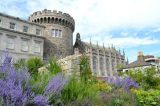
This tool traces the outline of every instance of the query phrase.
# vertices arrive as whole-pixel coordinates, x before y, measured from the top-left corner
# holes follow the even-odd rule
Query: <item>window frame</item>
[[[10,22],[9,25],[9,29],[14,30],[16,29],[16,23],[14,22]],[[12,29],[12,27],[13,27],[13,28]]]
[[[93,68],[92,66],[93,70],[93,74],[96,75],[97,74],[97,70],[98,66],[97,68],[98,62],[98,60],[96,55],[94,55],[92,56]]]
[[[7,39],[6,45],[6,49],[14,50],[15,48],[15,37],[12,37],[8,36]],[[11,43],[12,42],[8,41],[12,39],[14,41]],[[10,48],[9,44],[10,45],[13,44]],[[12,48],[12,46],[13,46],[13,47]]]
[[[23,28],[23,32],[27,33],[29,28],[28,26],[24,25]]]
[[[21,51],[26,52],[30,51],[29,50],[29,39],[21,38]],[[27,50],[26,50],[23,48],[25,44],[23,45],[24,42],[27,42]]]
[[[36,41],[35,39],[34,44],[34,53],[36,53],[40,54],[41,52],[41,41]],[[37,43],[39,46],[37,51]]]
[[[41,36],[41,29],[36,29],[36,35]]]
[[[51,32],[51,36],[54,37],[58,38],[62,38],[62,30],[60,29],[52,29]]]

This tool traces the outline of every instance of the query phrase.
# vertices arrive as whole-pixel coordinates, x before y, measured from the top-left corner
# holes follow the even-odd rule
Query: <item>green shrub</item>
[[[133,90],[133,91],[136,95],[138,106],[158,106],[160,103],[160,90],[151,90],[147,91],[141,90]]]
[[[21,59],[17,61],[16,62],[14,65],[15,69],[17,70],[26,68],[26,63],[25,59]]]
[[[44,65],[42,60],[41,59],[37,57],[32,57],[34,58],[30,58],[27,62],[27,65],[28,71],[31,75],[32,76],[36,79],[38,79],[36,77],[38,73],[38,69]]]
[[[62,69],[61,68],[58,64],[55,58],[50,58],[49,63],[49,64],[50,65],[46,66],[48,70],[48,71],[41,73],[37,73],[36,76],[36,80],[34,77],[31,82],[32,84],[33,86],[34,84],[33,91],[37,94],[42,94],[46,85],[48,84],[49,80],[53,78],[57,73],[61,72]]]
[[[116,88],[118,89],[111,89],[113,90],[107,93],[103,94],[102,98],[103,100],[103,104],[105,104],[105,106],[136,106],[136,102],[135,97],[133,93],[124,91],[124,89],[120,88]]]
[[[160,79],[157,75],[157,72],[155,68],[145,68],[147,69],[137,70],[131,70],[127,72],[128,75],[132,77],[135,81],[139,83],[141,87],[145,90],[152,89],[157,89],[160,84]]]
[[[96,86],[96,85],[93,81],[86,83],[73,75],[70,80],[70,81],[67,86],[66,86],[62,92],[61,100],[62,100],[64,104],[72,105],[71,104],[71,103],[76,102],[77,102],[81,103],[87,99],[88,100],[92,103],[94,104],[98,104],[102,103],[100,101],[99,90]]]
[[[48,71],[54,74],[56,74],[62,71],[62,68],[61,67],[57,62],[56,58],[50,58],[49,61]]]
[[[86,55],[82,55],[80,59],[80,74],[81,80],[85,81],[85,83],[92,78],[92,74],[90,66],[89,59]]]

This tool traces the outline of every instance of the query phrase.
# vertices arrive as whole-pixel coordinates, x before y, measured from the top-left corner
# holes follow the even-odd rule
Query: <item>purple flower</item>
[[[135,87],[133,88],[138,88],[139,87],[137,83],[132,79],[128,76],[124,77],[125,78],[119,77],[117,74],[116,76],[110,77],[107,78],[106,82],[110,84],[115,86],[117,88],[121,88],[121,87],[125,89],[127,92],[130,88]]]
[[[27,81],[29,80],[27,80],[29,76],[29,74],[25,71],[27,70],[20,71],[16,71],[13,66],[12,68],[11,60],[12,58],[7,55],[5,55],[4,61],[1,68],[0,69],[1,78],[0,79],[0,96],[2,100],[2,104],[6,106],[10,105],[19,106],[25,105],[28,101],[30,101],[31,98],[33,98],[33,94],[31,90],[29,91],[31,92],[28,92],[29,87],[29,83]]]
[[[47,98],[41,95],[37,95],[39,96],[34,97],[34,102],[36,106],[48,106],[48,100],[46,99]]]
[[[63,88],[64,86],[67,82],[68,81],[67,78],[65,78],[61,73],[59,74],[58,74],[50,80],[48,84],[45,89],[45,93],[43,93],[47,95],[52,94],[59,94]]]
[[[128,91],[131,87],[138,88],[139,86],[135,81],[128,76],[123,79],[123,84],[126,91]]]

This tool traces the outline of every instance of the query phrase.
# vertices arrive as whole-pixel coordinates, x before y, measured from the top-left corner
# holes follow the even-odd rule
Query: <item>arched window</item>
[[[52,17],[51,22],[52,23],[54,23],[54,17]]]
[[[45,16],[44,21],[45,24],[47,20]]]
[[[115,67],[115,61],[116,60],[112,59],[112,71],[114,71]]]
[[[37,19],[37,23],[39,23],[39,19]]]
[[[109,65],[109,60],[110,59],[106,58],[106,69],[108,72],[110,64]]]
[[[110,58],[106,57],[106,67],[107,75],[111,74],[109,72],[110,68],[110,64],[109,59]]]
[[[68,21],[65,21],[65,25],[67,26]]]
[[[58,18],[56,18],[55,21],[55,23],[58,23]]]
[[[43,23],[43,18],[41,18],[40,23]]]
[[[100,67],[101,75],[104,76],[105,75],[104,66],[104,61],[103,57],[100,57]]]
[[[48,17],[48,23],[50,23],[50,17]]]
[[[97,57],[95,56],[93,56],[93,74],[96,75],[97,73]]]
[[[60,25],[62,22],[62,20],[60,18],[59,21]]]
[[[64,26],[65,21],[63,18],[62,23]]]

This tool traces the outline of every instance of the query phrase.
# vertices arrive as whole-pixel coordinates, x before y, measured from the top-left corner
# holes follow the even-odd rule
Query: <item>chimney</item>
[[[139,50],[137,59],[138,63],[142,63],[145,62],[145,58],[142,51],[140,51]]]

